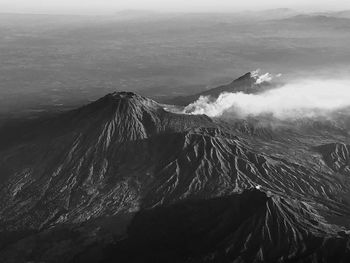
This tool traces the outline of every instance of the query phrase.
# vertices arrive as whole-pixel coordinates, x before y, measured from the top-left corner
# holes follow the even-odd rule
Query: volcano
[[[189,115],[167,112],[160,103],[130,92],[115,92],[81,108],[13,129],[8,128],[0,140],[0,255],[2,262],[350,262],[350,220],[349,135],[345,129],[299,124],[289,128],[260,127],[249,121],[230,122],[201,115]],[[228,85],[204,93],[213,97],[225,90],[255,92],[258,85],[249,73]]]
[[[226,92],[231,93],[242,92],[248,94],[253,94],[260,93],[269,89],[275,88],[279,85],[277,82],[263,81],[259,81],[259,73],[258,75],[259,70],[256,71],[248,72],[240,77],[227,84],[195,94],[187,96],[181,96],[169,99],[163,103],[169,104],[173,104],[182,106],[186,106],[191,103],[197,100],[202,96],[207,96],[213,99],[217,98],[221,93]]]

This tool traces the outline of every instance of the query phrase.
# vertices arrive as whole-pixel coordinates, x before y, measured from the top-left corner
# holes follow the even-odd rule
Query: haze
[[[131,0],[127,1],[117,0],[63,0],[59,1],[55,0],[0,0],[0,10],[3,12],[36,13],[108,13],[128,9],[136,9],[160,11],[175,11],[198,12],[232,12],[246,10],[258,10],[274,8],[292,8],[318,11],[323,10],[342,10],[350,8],[350,2],[345,0],[311,0],[307,1],[303,0],[288,0],[282,1],[278,0],[252,1],[248,1],[214,0],[137,0]]]
[[[350,76],[350,11],[345,11],[349,4],[342,1],[332,1],[332,8],[324,1],[309,1],[305,3],[298,1],[283,1],[283,7],[293,7],[277,9],[281,5],[276,1],[259,1],[235,4],[225,0],[218,4],[213,1],[140,1],[88,1],[76,0],[69,1],[0,0],[0,12],[35,13],[82,13],[103,14],[108,9],[109,15],[90,16],[72,15],[0,14],[0,120],[14,117],[38,115],[75,108],[115,91],[132,91],[163,103],[174,97],[195,94],[230,82],[248,72],[259,68],[274,75],[282,73],[281,81],[287,82],[292,79],[317,79],[321,77],[336,79]],[[201,14],[175,12],[171,13],[134,11],[118,12],[127,9],[144,9],[160,11],[203,11]],[[344,11],[313,12],[308,11],[312,4],[319,9],[341,9]],[[228,13],[247,9],[247,12]],[[214,13],[214,11],[227,11],[227,13]]]

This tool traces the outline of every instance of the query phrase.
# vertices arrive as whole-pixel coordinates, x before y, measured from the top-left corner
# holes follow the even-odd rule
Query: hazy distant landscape
[[[233,263],[349,263],[350,259],[350,13],[350,3],[343,0],[298,0],[282,1],[288,8],[281,8],[281,1],[273,0],[239,2],[228,0],[83,0],[0,0],[0,21],[0,263],[7,263]]]
[[[86,103],[112,91],[128,90],[161,100],[167,97],[191,94],[229,82],[245,73],[258,68],[274,74],[283,73],[282,79],[291,79],[297,77],[327,76],[342,77],[350,72],[348,64],[350,57],[350,12],[315,13],[307,14],[287,9],[266,10],[268,11],[213,14],[206,13],[196,14],[184,14],[128,11],[109,16],[39,15],[0,14],[0,115],[5,116],[31,115],[43,111],[62,110]]]

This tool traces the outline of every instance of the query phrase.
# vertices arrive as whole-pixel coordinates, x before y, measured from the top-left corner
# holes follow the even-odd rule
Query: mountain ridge
[[[244,262],[280,261],[285,262],[307,262],[313,257],[321,261],[337,255],[344,263],[350,257],[348,248],[350,220],[348,192],[350,181],[345,172],[332,170],[332,164],[337,160],[326,156],[348,156],[339,146],[347,145],[346,134],[338,137],[339,147],[325,146],[329,151],[322,148],[326,141],[320,125],[316,132],[304,130],[283,131],[265,126],[264,131],[258,131],[253,123],[227,122],[201,115],[178,114],[166,111],[162,104],[130,92],[117,92],[109,94],[95,102],[32,126],[32,134],[21,140],[14,140],[8,147],[0,149],[0,232],[11,241],[7,246],[5,241],[0,239],[0,256],[8,263],[12,256],[20,261],[30,260],[58,262],[57,253],[67,262],[101,262],[131,256],[129,252],[134,249],[135,241],[138,245],[132,262],[138,262],[144,255],[146,262],[226,262],[239,259]],[[159,248],[160,242],[158,236],[162,227],[167,235],[167,243],[179,245],[177,253],[169,250],[149,255],[149,251]],[[177,215],[181,216],[182,206],[185,211],[183,222],[178,226],[188,242],[198,242],[187,250],[180,244],[183,237],[171,231],[173,224],[177,224]],[[234,225],[236,210],[228,204],[239,204],[244,213],[247,199],[252,198],[249,215]],[[142,234],[148,229],[147,240],[154,240],[144,246]],[[173,214],[174,218],[168,223],[163,220]],[[218,205],[218,210],[210,209],[212,202]],[[208,249],[206,238],[213,247]],[[157,230],[157,220],[162,223]],[[200,241],[194,237],[201,234]],[[202,224],[206,231],[198,228]],[[344,249],[340,254],[338,247]]]
[[[268,89],[274,88],[277,84],[273,84],[268,81],[258,81],[260,76],[258,74],[258,70],[256,71],[248,72],[229,83],[221,86],[217,87],[195,94],[187,96],[182,96],[169,99],[163,103],[169,104],[173,104],[182,106],[186,106],[191,103],[197,100],[201,96],[208,96],[214,99],[218,97],[221,93],[226,92],[230,92],[234,93],[237,92],[241,92],[249,94],[254,93],[259,93],[264,91]]]

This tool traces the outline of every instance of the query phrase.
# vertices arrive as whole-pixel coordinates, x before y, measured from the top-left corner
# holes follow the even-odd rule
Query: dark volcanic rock
[[[328,144],[320,146],[315,148],[317,151],[321,153],[324,160],[329,167],[336,172],[343,173],[347,175],[350,175],[350,145],[348,145],[340,143],[330,143],[332,144]]]
[[[25,134],[0,140],[0,178],[0,257],[5,262],[112,262],[120,260],[128,262],[328,262],[336,256],[339,263],[349,260],[348,231],[350,224],[349,203],[346,198],[349,192],[350,178],[338,174],[348,174],[349,146],[343,143],[327,144],[322,133],[305,134],[294,132],[279,134],[279,131],[247,124],[237,125],[213,120],[205,116],[182,115],[168,112],[158,103],[133,93],[122,92],[110,94],[82,108],[24,126]],[[324,163],[311,146],[316,146],[322,156]],[[246,76],[241,81],[248,81]]]
[[[243,262],[346,262],[350,259],[350,254],[347,248],[350,239],[338,235],[337,230],[326,224],[316,212],[307,205],[301,202],[280,198],[275,196],[269,197],[258,190],[244,191],[242,194],[206,200],[184,201],[174,205],[142,211],[135,216],[128,228],[128,237],[102,249],[100,262],[230,262],[234,261]],[[76,262],[88,262],[89,251],[85,251],[75,258]]]

